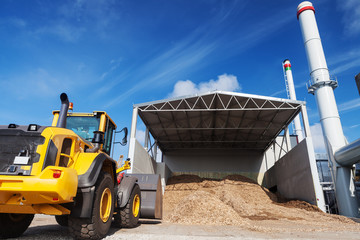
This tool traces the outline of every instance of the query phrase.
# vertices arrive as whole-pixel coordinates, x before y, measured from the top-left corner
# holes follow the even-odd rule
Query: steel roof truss
[[[149,128],[152,135],[158,142],[159,147],[163,149],[192,147],[196,148],[200,146],[204,147],[216,144],[220,147],[231,147],[238,148],[240,143],[242,147],[265,150],[276,138],[276,137],[299,112],[302,105],[298,102],[284,99],[269,98],[253,95],[237,93],[232,94],[221,92],[215,92],[206,94],[184,98],[179,98],[171,100],[151,102],[146,105],[137,105],[139,110],[139,114],[143,121]],[[205,141],[202,145],[197,141]]]

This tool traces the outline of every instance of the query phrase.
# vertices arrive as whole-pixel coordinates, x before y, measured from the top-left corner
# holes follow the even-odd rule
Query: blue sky
[[[314,96],[308,94],[305,84],[310,78],[300,28],[296,16],[296,8],[301,1],[278,0],[272,1],[195,0],[191,1],[170,0],[100,1],[89,0],[65,1],[35,0],[2,0],[0,10],[0,82],[1,108],[0,124],[16,123],[21,124],[37,123],[41,125],[50,125],[52,117],[51,111],[60,107],[59,94],[65,91],[74,105],[74,110],[83,112],[97,110],[106,110],[119,126],[130,127],[133,104],[168,98],[172,96],[208,90],[224,90],[286,98],[282,61],[288,57],[291,62],[298,100],[306,101],[312,132],[316,143],[320,132],[319,118]],[[360,100],[354,77],[360,70],[360,0],[318,0],[313,2],[319,29],[330,73],[338,78],[339,85],[335,94],[345,134],[348,140],[352,141],[360,137]],[[317,151],[322,151],[320,146],[316,145]]]

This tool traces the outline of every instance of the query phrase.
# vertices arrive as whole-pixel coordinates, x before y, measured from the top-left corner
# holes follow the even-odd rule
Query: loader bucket
[[[129,174],[129,175],[137,177],[141,192],[141,205],[140,216],[141,218],[156,219],[162,219],[162,189],[160,175],[158,174]]]

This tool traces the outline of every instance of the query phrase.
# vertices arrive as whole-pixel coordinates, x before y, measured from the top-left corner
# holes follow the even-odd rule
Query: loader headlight
[[[28,131],[37,131],[39,126],[36,124],[30,124],[28,127]]]

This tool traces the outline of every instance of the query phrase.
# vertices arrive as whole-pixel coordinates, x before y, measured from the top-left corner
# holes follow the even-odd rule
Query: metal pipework
[[[285,59],[283,62],[283,65],[286,76],[287,81],[289,90],[290,99],[295,100],[297,100],[295,91],[295,87],[294,85],[292,72],[291,68],[291,64],[289,59]],[[301,142],[304,138],[300,120],[300,118],[301,117],[297,116],[294,118],[295,132],[298,137],[298,141]]]
[[[102,146],[104,143],[104,132],[100,131],[94,131],[94,136],[92,142],[94,146],[94,147],[90,149],[87,149],[86,152],[94,153],[99,151],[102,147]]]
[[[59,115],[59,118],[56,127],[65,128],[66,128],[66,124],[67,114],[69,106],[69,101],[66,93],[62,93],[60,96],[61,103],[61,107]]]
[[[352,167],[352,165],[359,162],[360,160],[360,139],[358,139],[353,142],[337,150],[334,155],[336,162],[342,166],[347,166]]]
[[[339,165],[334,159],[334,153],[339,149],[345,146],[346,142],[340,120],[333,90],[337,86],[337,82],[330,79],[330,77],[315,17],[315,10],[311,2],[306,1],[299,4],[297,10],[297,16],[299,20],[306,52],[311,78],[311,86],[308,88],[309,92],[315,95],[325,142],[327,146],[328,155],[332,164],[333,175],[335,184],[335,192],[340,214],[351,217],[359,217],[359,209],[353,186],[353,180],[351,177],[351,167]]]

